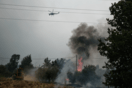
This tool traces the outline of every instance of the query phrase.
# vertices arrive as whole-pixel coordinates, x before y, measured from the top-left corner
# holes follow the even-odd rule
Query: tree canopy
[[[9,63],[6,64],[6,69],[7,67],[8,71],[12,72],[16,69],[18,65],[18,61],[20,57],[20,55],[17,55],[16,54],[12,55],[12,56]]]
[[[39,68],[36,72],[35,75],[38,80],[44,82],[42,81],[47,82],[54,82],[60,72],[60,71],[62,68],[65,62],[65,59],[61,58],[62,59],[55,59],[55,60],[51,62],[52,61],[47,58],[44,59],[44,64],[40,67]]]
[[[0,77],[8,77],[12,76],[11,72],[8,71],[4,65],[0,65]]]
[[[87,65],[89,66],[84,66],[84,70],[83,68],[82,72],[79,72],[77,71],[73,73],[74,72],[68,72],[67,75],[68,77],[70,82],[74,84],[75,82],[79,82],[80,84],[85,85],[88,83],[95,84],[96,81],[97,83],[100,79],[100,77],[96,75],[95,71],[96,69],[97,68],[93,65]]]
[[[24,57],[22,61],[21,60],[21,65],[19,66],[23,68],[25,73],[30,69],[33,68],[32,62],[31,55],[27,55],[29,56]]]
[[[132,53],[131,55],[132,49],[132,24],[132,1],[130,0],[123,0],[125,1],[120,1],[117,3],[112,4],[111,8],[110,6],[110,11],[113,16],[114,16],[113,19],[107,19],[108,23],[109,24],[113,27],[112,28],[108,28],[108,32],[109,36],[108,36],[103,43],[101,40],[102,39],[99,39],[99,43],[98,48],[99,51],[102,56],[106,56],[108,60],[103,67],[108,69],[109,71],[104,75],[106,79],[107,80],[103,83],[107,86],[114,86],[115,88],[119,87],[120,88],[128,88],[132,87],[132,78],[131,80],[132,74],[132,63],[131,65],[132,59]]]
[[[127,30],[131,30],[132,28],[132,24],[131,26],[132,22],[132,19],[131,21],[132,17],[132,0],[123,0],[125,1],[120,1],[117,3],[113,3],[111,7],[109,8],[111,13],[111,15],[115,16],[112,18],[114,19],[107,19],[108,23],[109,24],[117,30],[115,31],[120,31],[124,29]]]

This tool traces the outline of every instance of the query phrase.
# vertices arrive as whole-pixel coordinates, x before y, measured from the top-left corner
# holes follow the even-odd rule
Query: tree
[[[112,28],[108,28],[108,32],[109,36],[104,40],[106,42],[102,42],[100,38],[98,48],[99,51],[102,56],[106,56],[108,60],[103,67],[104,68],[108,69],[108,72],[104,75],[106,79],[107,80],[103,83],[107,86],[114,86],[115,88],[119,87],[120,88],[128,88],[132,87],[132,78],[131,80],[132,74],[132,63],[131,65],[132,59],[132,53],[131,55],[132,49],[132,24],[132,1],[130,0],[123,0],[125,1],[120,1],[117,3],[112,4],[111,8],[110,6],[110,10],[111,14],[115,17],[112,20],[108,19],[107,18],[108,24],[109,24],[113,27]]]
[[[44,63],[43,67],[47,67],[47,68],[51,66],[51,60],[48,59],[48,57],[44,59]]]
[[[65,64],[65,59],[63,58],[60,59],[56,59],[55,61],[52,61],[52,66],[57,66],[55,67],[59,68],[60,71],[62,69],[64,64]]]
[[[95,80],[96,82],[99,81],[100,77],[96,75],[95,71],[96,69],[97,68],[93,65],[87,65],[89,66],[84,66],[84,70],[83,68],[82,72],[79,72],[77,71],[73,73],[72,72],[68,72],[67,75],[69,79],[70,82],[74,84],[75,82],[79,83],[83,85],[86,85],[88,83],[95,84]]]
[[[24,69],[24,73],[26,73],[28,70],[33,68],[32,62],[31,55],[27,55],[29,56],[24,57],[22,61],[21,60],[21,64],[20,67]]]
[[[67,75],[68,78],[71,83],[74,84],[76,81],[76,77],[75,79],[74,73],[70,72],[68,72]]]
[[[20,57],[20,55],[17,55],[16,54],[12,55],[12,56],[9,63],[5,65],[7,66],[5,67],[9,70],[7,71],[10,71],[12,74],[13,72],[17,67],[18,65],[18,61]]]
[[[131,26],[132,22],[132,19],[131,21],[132,17],[132,0],[125,0],[123,1],[124,0],[120,1],[117,3],[111,4],[113,5],[109,8],[110,10],[112,16],[113,14],[114,18],[112,19],[107,19],[108,23],[109,24],[117,30],[115,31],[120,31],[124,29],[127,30],[131,30],[132,28],[132,24]]]
[[[64,59],[55,59],[57,60],[50,62],[52,61],[47,58],[46,59],[45,57],[44,62],[43,66],[42,66],[37,70],[35,74],[37,79],[40,81],[49,82],[54,82],[56,78],[60,72],[60,69],[63,67],[60,67],[64,65],[62,65],[64,62],[63,63]]]
[[[38,80],[39,81],[41,82],[46,81],[46,73],[44,72],[46,72],[48,68],[42,69],[44,68],[40,67],[35,71],[35,76]]]
[[[99,81],[100,77],[96,75],[95,71],[96,69],[97,68],[93,65],[87,65],[89,66],[84,66],[84,69],[82,71],[82,75],[87,79],[83,80],[83,84],[89,83],[94,84],[95,84],[95,80],[96,82]]]
[[[0,65],[0,77],[11,77],[12,76],[11,72],[8,71],[4,65]]]

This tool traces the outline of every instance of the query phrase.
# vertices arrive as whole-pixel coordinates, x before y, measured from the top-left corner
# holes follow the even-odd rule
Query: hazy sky
[[[16,20],[10,20],[0,19],[0,64],[4,64],[7,63],[13,54],[20,54],[21,61],[23,57],[24,57],[30,54],[31,54],[34,63],[37,65],[42,63],[44,58],[48,57],[53,60],[57,58],[64,57],[69,57],[73,56],[73,55],[70,49],[67,45],[72,34],[72,30],[76,28],[77,28],[80,23],[76,23],[58,22],[54,22],[36,21]],[[105,14],[110,14],[109,12],[109,8],[113,2],[117,2],[119,0],[0,0],[0,18],[7,18],[24,19],[41,20],[62,21],[84,22],[94,22],[92,23],[88,23],[88,25],[92,25],[98,27],[95,25],[99,25],[101,23],[106,23],[105,19],[110,17],[110,15],[102,15]],[[2,5],[2,3],[5,4],[21,5],[30,6],[50,7],[65,8],[86,9],[96,10],[97,11],[83,10],[62,9],[50,8],[45,8],[29,7]],[[48,10],[52,10],[53,9],[60,12],[60,14],[53,16],[49,16],[48,14]],[[39,10],[44,10],[42,11],[34,11],[18,10],[14,10],[16,9],[20,9]],[[3,8],[15,8],[13,9],[1,9]],[[88,14],[80,14],[82,13],[90,13]],[[63,13],[65,12],[72,12],[70,13]],[[105,11],[99,11],[101,10],[107,10]],[[73,12],[79,12],[77,13],[71,13]],[[97,13],[95,14],[89,14],[91,13]],[[42,60],[37,60],[37,59],[41,59]]]

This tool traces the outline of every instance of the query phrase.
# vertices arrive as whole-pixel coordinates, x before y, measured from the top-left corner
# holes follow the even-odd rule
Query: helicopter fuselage
[[[52,15],[59,14],[59,12],[57,13],[49,13],[49,15]]]

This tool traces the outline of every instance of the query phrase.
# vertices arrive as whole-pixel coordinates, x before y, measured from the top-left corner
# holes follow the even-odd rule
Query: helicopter
[[[59,12],[55,13],[53,9],[52,11],[48,11],[50,12],[49,15],[49,16],[52,15],[59,14]]]

